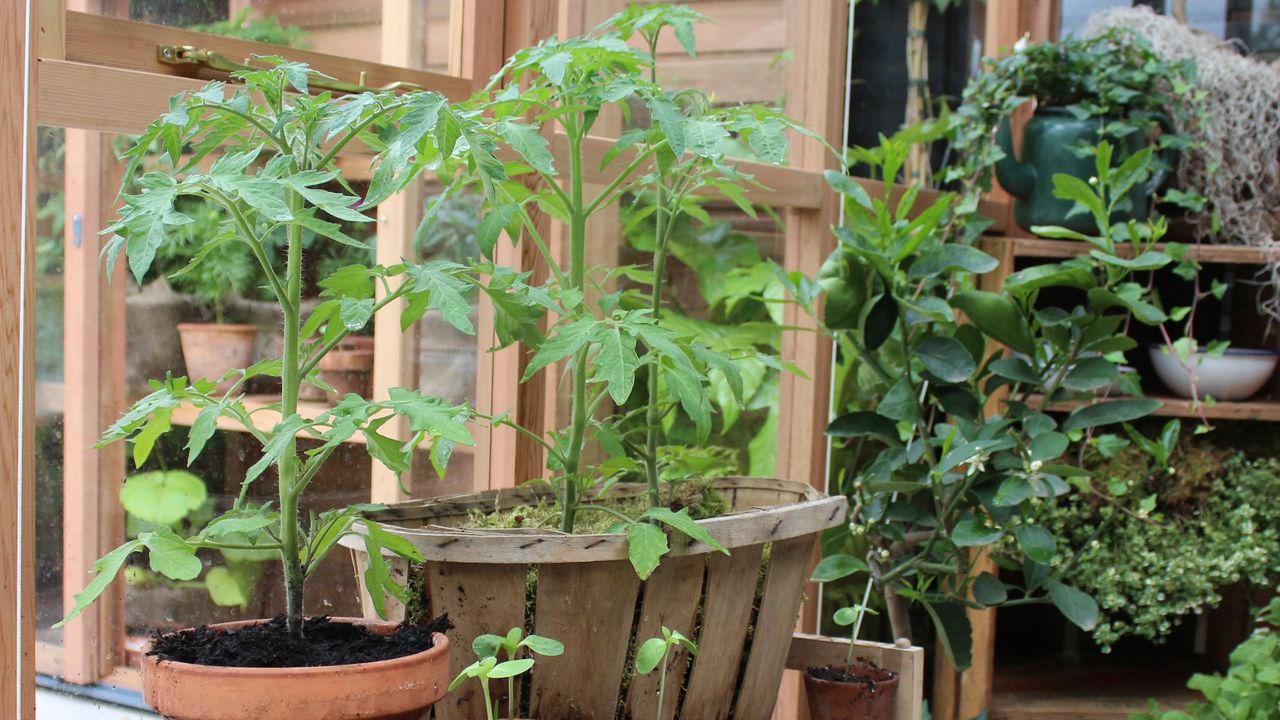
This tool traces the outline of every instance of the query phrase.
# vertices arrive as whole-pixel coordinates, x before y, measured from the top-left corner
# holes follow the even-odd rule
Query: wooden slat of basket
[[[475,660],[471,647],[472,641],[480,634],[488,633],[504,636],[511,627],[524,627],[525,603],[527,584],[527,566],[449,563],[428,563],[425,572],[425,584],[431,615],[438,615],[447,612],[455,627],[449,636],[456,645],[450,651],[450,680]],[[435,705],[436,718],[440,720],[469,720],[486,717],[482,694],[477,683],[469,681]]]
[[[761,600],[761,611],[756,620],[750,654],[744,671],[735,713],[735,720],[767,720],[772,716],[779,687],[778,680],[785,666],[789,644],[795,626],[802,593],[797,591],[803,584],[808,572],[815,540],[813,536],[806,536],[772,544],[768,572]]]
[[[540,659],[533,673],[531,715],[540,718],[576,718],[582,720],[605,720],[614,717],[633,623],[639,581],[630,562],[553,564],[541,565],[538,572],[535,633],[560,640],[565,646],[564,655]],[[573,603],[566,602],[566,598],[575,598]]]
[[[636,647],[649,638],[661,636],[663,626],[694,639],[698,607],[701,600],[706,556],[686,556],[665,559],[645,583],[641,613],[636,634]],[[652,719],[656,714],[661,669],[646,675],[635,675],[628,690],[625,717]],[[670,654],[666,667],[667,685],[662,718],[673,718],[679,698],[680,684],[684,677],[688,659],[688,652],[682,648]]]
[[[898,689],[894,707],[894,720],[915,720],[922,717],[922,707],[925,653],[923,648],[911,646],[901,647],[889,644],[860,641],[855,647],[854,654],[859,661],[869,662],[898,674]],[[835,665],[843,664],[847,656],[849,640],[805,634],[795,634],[792,639],[787,659],[787,668],[803,672],[813,666]]]
[[[705,608],[715,609],[704,613],[698,639],[699,655],[695,660],[680,717],[686,720],[724,720],[733,706],[733,696],[760,569],[763,545],[735,548],[730,556],[709,554]]]

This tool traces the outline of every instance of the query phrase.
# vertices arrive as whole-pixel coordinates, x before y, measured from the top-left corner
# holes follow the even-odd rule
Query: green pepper
[[[848,247],[838,247],[823,264],[818,275],[818,283],[826,295],[824,321],[827,327],[834,330],[849,330],[857,328],[861,312],[868,297],[868,285],[872,272],[864,260]]]

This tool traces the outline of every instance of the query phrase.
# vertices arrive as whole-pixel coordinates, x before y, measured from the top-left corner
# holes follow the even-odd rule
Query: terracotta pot
[[[319,378],[334,388],[335,392],[330,394],[329,401],[335,402],[347,394],[352,393],[367,398],[371,396],[371,389],[373,361],[373,337],[353,336],[344,340],[317,363]]]
[[[421,653],[385,661],[325,667],[283,668],[242,668],[207,666],[168,661],[144,654],[141,675],[144,701],[169,720],[246,720],[250,718],[294,718],[309,720],[426,720],[430,707],[447,693],[449,644],[445,636],[436,632],[433,647]],[[347,618],[333,618],[337,621],[362,625],[379,634],[390,634],[395,623]],[[266,621],[256,620],[218,624],[210,627],[229,630]]]
[[[230,370],[248,367],[253,361],[254,342],[258,328],[251,324],[226,324],[180,323],[177,327],[181,340],[183,355],[189,379],[199,379],[218,380]],[[218,392],[225,392],[235,381],[218,382]]]
[[[804,679],[811,720],[891,720],[894,716],[894,703],[898,686],[898,678],[896,674],[883,669],[864,665],[854,665],[855,672],[886,678],[878,681],[864,683],[842,682],[816,678],[806,672]]]

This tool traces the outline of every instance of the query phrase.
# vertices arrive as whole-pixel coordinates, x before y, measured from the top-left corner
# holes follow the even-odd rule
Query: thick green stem
[[[584,347],[574,355],[570,368],[572,413],[570,436],[565,465],[562,531],[572,533],[579,499],[580,465],[589,413],[587,400],[588,348]],[[583,210],[583,177],[581,165],[581,137],[575,123],[566,123],[566,132],[569,140],[570,176],[571,189],[569,214],[570,246],[570,288],[581,290],[585,284],[585,233],[587,218]]]
[[[648,402],[646,410],[644,466],[650,507],[656,508],[661,504],[658,462],[658,443],[660,407],[660,369],[657,362],[649,365],[647,376]],[[666,226],[669,221],[668,211],[665,205],[667,196],[664,178],[658,183],[654,257],[652,269],[653,275],[651,290],[650,309],[654,320],[659,321],[661,313],[663,285],[667,250],[666,235]]]
[[[663,712],[665,695],[665,686],[667,666],[667,655],[665,652],[662,661],[662,669],[661,667],[656,716],[657,720],[662,720],[663,716]]]
[[[304,574],[299,551],[298,498],[295,490],[298,480],[299,467],[295,440],[291,437],[277,465],[278,473],[281,556],[283,565],[286,596],[286,609],[289,631],[296,636],[302,635]],[[281,406],[281,416],[286,419],[296,414],[301,381],[300,318],[302,246],[301,225],[289,225],[285,296],[280,304],[284,313]],[[288,195],[291,212],[296,216],[302,209],[302,197],[290,191]]]
[[[508,717],[514,720],[518,717],[515,702],[515,677],[513,676],[508,678]]]

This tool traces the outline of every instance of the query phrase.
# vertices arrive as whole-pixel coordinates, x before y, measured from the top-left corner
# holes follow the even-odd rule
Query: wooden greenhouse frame
[[[66,533],[63,577],[88,578],[94,559],[116,544],[124,521],[110,494],[124,474],[124,450],[89,450],[124,403],[124,282],[108,284],[98,271],[99,230],[113,213],[115,183],[100,171],[110,165],[109,135],[136,132],[166,109],[171,95],[203,85],[190,68],[157,62],[157,44],[206,46],[234,58],[270,50],[308,63],[331,76],[375,87],[404,81],[462,99],[487,80],[513,51],[553,34],[565,36],[588,30],[622,4],[621,0],[449,0],[447,73],[415,69],[425,22],[417,0],[380,0],[381,54],[377,62],[278,48],[119,19],[126,0],[11,0],[0,7],[0,89],[6,110],[0,124],[0,163],[8,170],[0,181],[0,384],[0,668],[0,717],[31,718],[34,713],[34,673],[54,672],[72,683],[136,686],[136,674],[121,665],[122,590],[92,608],[65,629],[62,648],[37,648],[34,639],[33,471],[34,390],[33,316],[34,192],[36,126],[67,128],[67,214],[78,213],[80,223],[69,223],[65,266],[66,308],[64,527],[90,531]],[[790,63],[781,75],[787,112],[837,146],[843,142],[844,68],[848,0],[781,0]],[[788,167],[751,165],[746,169],[770,189],[754,193],[754,200],[777,207],[786,221],[783,265],[813,276],[832,248],[838,201],[821,176],[834,162],[815,142],[801,140]],[[782,376],[777,475],[824,485],[832,348],[819,333],[794,332],[784,339],[783,355],[807,377]],[[540,382],[519,383],[526,358],[518,347],[488,354],[495,332],[482,305],[478,325],[477,405],[482,412],[509,410],[528,427],[546,423],[555,410],[556,389]],[[975,665],[966,674],[936,667],[934,718],[971,718],[990,705],[994,614],[971,611],[975,629]],[[509,429],[478,433],[473,490],[508,487],[542,472],[540,449]],[[1053,37],[1056,0],[973,0],[985,13],[985,49],[1008,48],[1027,31],[1037,40]],[[375,318],[375,392],[417,381],[392,307]],[[396,261],[410,249],[422,198],[409,193],[388,200],[378,210],[378,258]],[[375,468],[370,479],[370,499],[385,503],[403,498],[394,476]],[[801,705],[798,673],[789,673],[774,717],[798,718]],[[1032,240],[994,241],[1007,270],[1015,251],[1050,252]],[[539,273],[530,255],[501,242],[499,261]],[[792,647],[791,668],[831,651],[804,639]],[[996,195],[986,207],[997,234],[1009,226],[1006,198]],[[804,610],[796,630],[811,634],[816,628],[814,607]],[[908,669],[915,685],[922,681],[922,660],[915,654]],[[805,327],[808,318],[791,308],[785,323]],[[602,136],[591,141],[601,153],[611,141]],[[749,1],[733,4],[750,17]],[[882,647],[867,650],[871,658],[887,651]],[[79,588],[68,581],[64,596]]]

